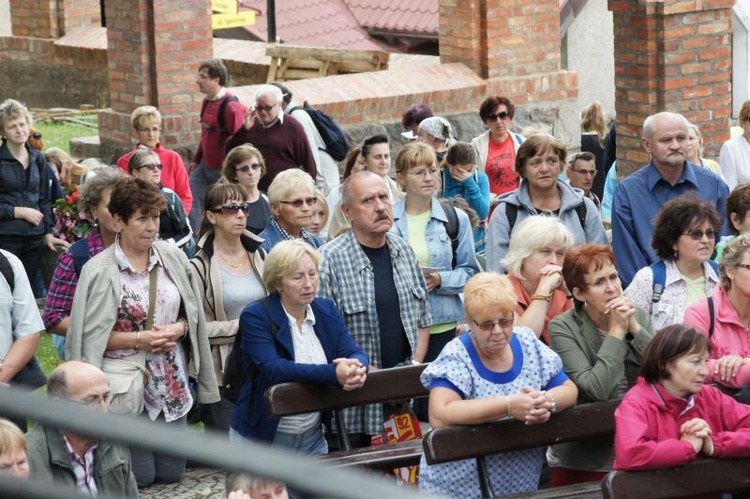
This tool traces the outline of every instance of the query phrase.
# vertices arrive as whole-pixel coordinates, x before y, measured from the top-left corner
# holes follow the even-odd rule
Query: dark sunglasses
[[[301,208],[305,203],[309,206],[313,206],[318,202],[317,198],[313,197],[302,199],[297,199],[290,201],[281,201],[281,203],[289,205],[295,208]]]
[[[269,112],[279,103],[274,103],[276,104],[268,105],[256,105],[255,108],[258,111]]]
[[[705,236],[710,240],[714,240],[716,236],[716,232],[712,229],[707,229],[705,232],[700,230],[694,230],[683,234],[689,236],[692,240],[696,241],[700,241]]]
[[[140,169],[145,168],[149,169],[153,171],[159,170],[160,172],[163,168],[163,165],[159,163],[153,163],[151,164],[144,164],[137,167],[136,170]]]
[[[241,167],[237,167],[235,168],[236,172],[240,172],[245,173],[249,172],[252,167],[252,170],[260,170],[261,168],[261,164],[257,163],[253,163],[249,165],[244,165]]]
[[[246,215],[249,213],[250,205],[246,203],[239,205],[224,205],[218,208],[208,210],[214,213],[220,213],[226,216],[235,216],[241,211]]]
[[[497,120],[499,117],[502,121],[503,120],[507,119],[509,117],[509,113],[507,111],[503,111],[496,114],[489,114],[487,117],[486,121],[490,121],[493,122]]]

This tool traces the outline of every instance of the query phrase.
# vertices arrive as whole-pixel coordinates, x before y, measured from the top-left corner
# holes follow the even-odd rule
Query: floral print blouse
[[[193,400],[188,387],[188,373],[185,354],[179,341],[171,351],[146,354],[146,376],[144,392],[144,406],[151,420],[155,420],[162,411],[167,422],[174,421],[186,415],[190,409]],[[115,243],[115,258],[120,270],[120,299],[115,326],[115,331],[137,332],[145,329],[148,312],[149,292],[149,273],[141,274],[130,263],[120,246],[118,237]],[[181,303],[179,291],[167,273],[156,252],[152,247],[147,268],[149,272],[156,267],[157,277],[157,287],[154,324],[170,324],[177,321]],[[111,358],[124,358],[137,354],[134,348],[107,350],[105,356]]]

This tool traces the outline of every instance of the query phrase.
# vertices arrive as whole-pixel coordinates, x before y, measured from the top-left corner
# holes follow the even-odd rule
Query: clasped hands
[[[706,421],[700,418],[694,418],[680,425],[680,439],[691,444],[697,454],[701,452],[708,456],[712,456],[714,452],[713,442],[711,438],[712,430]]]
[[[147,330],[141,331],[140,344],[139,349],[153,353],[160,353],[169,351],[175,347],[177,343],[184,335],[184,325],[180,322],[167,325],[154,325],[151,330]]]
[[[360,360],[347,358],[335,358],[333,362],[338,383],[342,386],[344,390],[349,391],[361,388],[365,383],[367,374],[366,369]]]
[[[521,393],[510,396],[510,415],[515,419],[522,421],[527,425],[541,424],[547,422],[551,416],[552,400],[545,395],[546,391],[540,391],[524,386]],[[504,402],[502,403],[507,403],[505,397],[500,397]]]

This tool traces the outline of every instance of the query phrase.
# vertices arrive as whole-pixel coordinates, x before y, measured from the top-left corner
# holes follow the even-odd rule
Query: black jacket
[[[53,232],[54,225],[50,197],[50,188],[47,163],[43,155],[37,150],[26,145],[29,155],[29,168],[25,170],[21,163],[11,154],[4,140],[0,146],[0,235],[13,235],[26,236],[43,235]],[[14,218],[14,207],[27,207],[39,210],[43,215],[43,222],[37,227],[22,219]]]

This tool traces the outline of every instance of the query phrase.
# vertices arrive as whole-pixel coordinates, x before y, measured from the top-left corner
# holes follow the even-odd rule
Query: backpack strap
[[[515,224],[517,219],[518,207],[517,205],[509,203],[505,203],[505,211],[509,229],[508,231],[509,237],[512,233]]]
[[[226,133],[226,119],[225,115],[227,106],[229,102],[239,101],[238,97],[234,95],[226,95],[221,101],[217,116],[218,127],[205,127],[211,131],[218,131],[221,133]],[[209,101],[205,98],[202,104],[200,116],[201,121],[203,124],[203,116]]]
[[[713,296],[709,296],[707,300],[708,309],[709,315],[709,322],[710,320],[708,334],[709,340],[712,336],[714,331],[715,317],[715,312],[713,300]]]
[[[666,264],[661,259],[650,266],[653,276],[652,306],[660,301],[663,292],[665,287],[666,275]]]
[[[455,207],[441,200],[440,203],[444,211],[447,218],[447,221],[445,225],[446,231],[451,240],[452,254],[452,264],[451,269],[455,268],[457,261],[457,250],[459,242],[458,238],[459,228],[459,222]]]
[[[15,288],[15,275],[13,269],[10,262],[4,253],[0,250],[0,272],[8,284],[12,295]]]
[[[91,256],[89,252],[86,237],[77,241],[71,245],[69,252],[73,260],[75,272],[77,277],[80,278],[83,266],[87,263]]]
[[[575,207],[576,212],[577,212],[581,228],[583,229],[584,234],[586,234],[586,227],[587,207],[585,201],[583,201]]]

